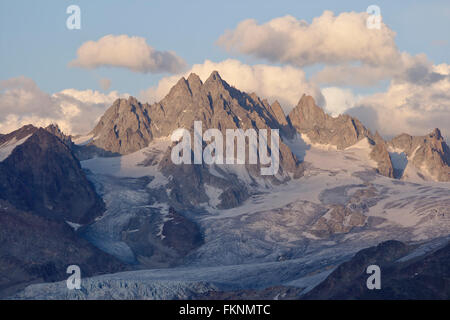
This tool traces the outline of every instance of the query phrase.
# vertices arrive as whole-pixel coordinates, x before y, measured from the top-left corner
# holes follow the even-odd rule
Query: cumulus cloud
[[[159,101],[168,93],[170,89],[182,76],[186,77],[191,73],[195,73],[204,81],[208,78],[212,71],[217,70],[223,79],[233,86],[240,90],[250,93],[254,92],[262,98],[266,98],[271,102],[278,100],[287,113],[295,106],[303,93],[313,96],[320,105],[324,105],[324,99],[319,88],[315,85],[307,81],[305,74],[301,69],[290,66],[248,65],[233,59],[229,59],[221,62],[213,62],[207,59],[204,63],[194,65],[187,73],[166,77],[161,79],[156,87],[152,87],[146,90],[141,92],[140,97],[143,101],[152,102]]]
[[[266,59],[271,62],[284,63],[299,67],[303,67],[317,64],[324,65],[323,69],[316,73],[311,80],[321,84],[334,85],[348,85],[369,86],[386,79],[400,79],[412,82],[426,81],[431,82],[439,80],[440,75],[432,72],[432,64],[423,54],[414,56],[404,52],[400,52],[395,43],[395,32],[382,22],[379,29],[368,29],[366,25],[368,13],[345,12],[336,16],[330,11],[326,11],[320,16],[313,19],[311,23],[288,16],[273,19],[261,25],[252,19],[242,21],[234,30],[228,30],[218,39],[217,43],[228,51]]]
[[[367,127],[373,131],[378,131],[384,136],[389,138],[405,132],[414,135],[424,135],[430,132],[434,127],[439,127],[448,142],[450,137],[450,66],[446,64],[432,66],[430,74],[439,74],[435,79],[412,82],[404,79],[392,80],[386,91],[364,96],[356,95],[350,90],[337,87],[329,87],[322,90],[326,103],[326,110],[334,115],[341,113],[346,113],[356,117]]]
[[[393,80],[386,92],[378,93],[362,98],[348,113],[364,119],[368,125],[388,136],[393,136],[404,132],[416,135],[423,135],[430,132],[434,127],[439,127],[447,138],[450,137],[450,76],[450,66],[445,64],[432,67],[434,72],[442,76],[430,83],[414,83],[406,81]],[[376,114],[376,117],[364,117],[369,113]]]
[[[430,84],[443,78],[445,76],[435,71],[433,64],[424,54],[413,56],[407,53],[400,53],[394,65],[390,64],[371,65],[365,64],[353,64],[347,63],[335,66],[326,66],[311,77],[311,81],[324,84],[333,85],[372,86],[381,80],[392,79],[399,81],[405,81],[418,84]]]
[[[0,82],[0,133],[7,133],[27,124],[32,124],[36,126],[46,126],[52,123],[57,123],[65,133],[72,134],[88,133],[95,125],[99,118],[112,103],[119,97],[128,97],[127,93],[122,95],[115,91],[105,94],[91,90],[85,90],[67,89],[51,95],[40,90],[33,80],[25,77],[19,77]]]
[[[324,97],[326,103],[324,108],[327,112],[333,116],[337,116],[354,107],[361,100],[362,96],[360,95],[355,95],[351,89],[335,87],[327,87],[322,89],[322,93]]]
[[[77,58],[69,63],[69,65],[83,68],[92,69],[104,66],[109,67],[119,67],[126,68],[134,72],[147,73],[176,73],[180,72],[185,68],[186,64],[184,60],[171,51],[159,51],[155,49],[147,44],[145,38],[135,36],[121,35],[107,35],[96,41],[89,41],[84,43],[77,51]]]
[[[398,57],[398,50],[394,41],[395,33],[382,22],[380,29],[370,29],[366,28],[368,13],[344,12],[335,17],[332,11],[325,11],[320,17],[314,18],[310,24],[303,20],[299,20],[289,15],[271,20],[264,24],[259,25],[254,19],[243,20],[234,30],[228,30],[216,42],[231,52],[253,55],[255,57],[268,59],[269,61],[287,63],[301,67],[318,63],[335,64],[356,61],[360,61],[371,65],[388,64]]]

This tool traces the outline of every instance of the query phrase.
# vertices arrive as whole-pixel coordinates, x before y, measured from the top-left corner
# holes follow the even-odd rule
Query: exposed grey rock
[[[317,220],[317,222],[312,225],[311,232],[316,235],[320,237],[329,237],[330,235],[342,233],[348,233],[352,228],[361,226],[365,225],[367,218],[361,212],[352,210],[342,205],[333,205],[326,214]]]
[[[394,178],[394,170],[392,162],[389,154],[387,145],[377,131],[372,141],[374,145],[370,154],[371,159],[375,160],[378,165],[377,171],[381,174],[388,177]]]
[[[402,150],[405,152],[408,158],[408,162],[410,162],[419,170],[423,169],[427,170],[432,177],[438,181],[450,181],[450,150],[443,138],[439,129],[435,128],[430,134],[423,136],[413,136],[406,134],[402,134],[394,138],[388,142],[388,145],[394,148]]]
[[[203,121],[203,129],[216,128],[225,134],[226,129],[279,129],[281,133],[286,132],[287,123],[280,106],[275,103],[272,109],[267,101],[259,99],[255,94],[249,95],[232,87],[221,78],[218,72],[214,71],[204,84],[197,75],[191,74],[187,79],[181,78],[164,99],[152,105],[138,103],[136,99],[131,97],[127,100],[119,99],[110,107],[92,132],[95,138],[92,144],[102,149],[123,154],[127,154],[143,148],[154,138],[170,136],[177,128],[184,128],[193,132],[194,121]],[[296,172],[299,163],[288,147],[280,141],[280,161],[281,171]]]
[[[347,115],[340,115],[334,118],[324,112],[320,107],[315,104],[314,99],[310,96],[303,95],[298,104],[291,112],[288,117],[293,126],[298,132],[306,134],[312,142],[322,144],[329,144],[334,145],[341,150],[353,145],[365,137],[370,137],[370,133],[358,120]]]
[[[367,138],[369,142],[373,147],[369,157],[378,163],[377,172],[388,177],[394,177],[392,163],[385,142],[378,133],[374,137],[362,124],[359,120],[348,115],[340,115],[335,118],[325,113],[325,111],[315,104],[314,99],[310,96],[303,95],[298,104],[291,112],[288,117],[289,121],[296,130],[300,133],[306,134],[309,139],[314,143],[336,146],[340,150],[347,148],[357,143],[362,139]]]
[[[101,149],[115,153],[126,154],[134,152],[147,146],[153,137],[152,131],[150,127],[150,120],[145,107],[133,97],[126,99],[117,99],[114,103],[105,113],[101,118],[99,122],[92,132],[95,137],[95,142],[93,144]]]
[[[70,136],[66,135],[62,132],[57,124],[52,124],[48,126],[44,129],[46,130],[58,138],[67,146],[71,149],[73,148],[73,144],[74,145]]]
[[[437,299],[448,300],[450,296],[450,270],[448,266],[450,262],[450,243],[436,250],[419,255],[413,259],[403,259],[415,248],[398,241],[392,240],[381,243],[377,246],[368,248],[360,251],[350,260],[342,264],[335,270],[321,283],[301,298],[306,299],[400,299],[404,300],[419,299]],[[375,264],[381,268],[381,290],[369,290],[366,285],[367,275],[366,270],[368,266]]]
[[[83,277],[126,270],[126,266],[113,257],[99,250],[85,240],[78,236],[74,230],[65,222],[45,218],[32,212],[27,212],[15,209],[10,203],[0,200],[0,298],[4,298],[32,283],[41,282],[61,281],[68,278],[66,270],[69,265],[79,265]]]

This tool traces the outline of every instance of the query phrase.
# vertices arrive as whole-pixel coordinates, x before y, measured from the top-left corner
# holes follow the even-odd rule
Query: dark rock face
[[[52,124],[48,126],[44,129],[46,130],[61,140],[69,149],[73,149],[73,147],[74,145],[70,136],[64,134],[60,129],[58,125]]]
[[[185,256],[202,245],[203,241],[202,234],[197,225],[171,208],[162,222],[160,220],[154,221],[159,218],[156,214],[152,215],[145,215],[137,216],[131,219],[127,227],[122,233],[122,239],[132,250],[135,256],[134,267],[139,268],[163,268],[176,266],[183,260]],[[155,225],[158,226],[155,230]]]
[[[366,222],[367,218],[361,212],[352,210],[342,205],[333,205],[327,213],[328,219],[322,217],[317,220],[312,227],[311,232],[319,237],[327,237],[331,235],[341,233],[345,233],[349,232],[352,228],[357,227],[364,226]]]
[[[249,197],[249,193],[246,186],[233,176],[222,170],[217,166],[216,170],[220,173],[222,177],[212,175],[205,164],[199,165],[193,165],[185,164],[175,165],[170,159],[171,147],[166,153],[159,164],[159,168],[165,176],[170,176],[172,180],[164,187],[171,190],[169,197],[174,208],[179,211],[194,210],[204,203],[209,201],[206,191],[207,185],[213,186],[224,191],[220,196],[220,203],[217,207],[221,209],[225,209],[235,207],[241,203]],[[255,172],[257,168],[248,165],[250,171]]]
[[[44,129],[38,129],[24,143],[16,147],[12,152],[0,165],[0,198],[8,201],[19,209],[34,212],[43,216],[63,221],[67,220],[71,222],[83,224],[90,223],[104,211],[104,203],[95,192],[93,186],[86,178],[78,162],[68,147],[58,138]]]
[[[429,134],[425,136],[411,136],[407,134],[402,134],[389,141],[388,143],[391,147],[402,150],[406,153],[410,162],[418,169],[425,168],[432,177],[439,181],[450,181],[450,149],[444,140],[439,129],[436,128]]]
[[[172,208],[170,208],[168,217],[162,228],[163,243],[169,247],[174,249],[179,255],[184,256],[193,250],[199,247],[203,244],[203,240],[202,235],[197,225],[178,213]]]
[[[382,243],[377,246],[362,250],[355,255],[351,260],[342,264],[335,270],[319,285],[302,297],[302,299],[444,299],[449,300],[450,294],[450,244],[434,252],[409,260],[401,262],[396,261],[414,249],[398,241],[391,240]],[[366,274],[366,268],[373,264],[380,266],[381,272],[381,290],[368,290],[366,284],[366,280],[370,275]]]
[[[99,250],[77,235],[66,223],[50,219],[28,212],[15,209],[10,203],[0,200],[0,298],[8,296],[32,283],[58,281],[66,279],[70,276],[66,272],[68,266],[74,264],[80,267],[82,277],[125,270],[125,266],[113,257]]]
[[[88,180],[71,150],[72,143],[70,137],[66,136],[55,126],[50,126],[44,129],[26,126],[10,134],[2,136],[3,141],[20,140],[28,137],[23,143],[15,147],[5,160],[0,163],[0,297],[5,297],[33,282],[59,281],[67,278],[66,268],[73,263],[81,267],[82,277],[125,270],[125,266],[113,257],[99,250],[80,237],[65,221],[81,224],[89,224],[104,211],[104,204]]]

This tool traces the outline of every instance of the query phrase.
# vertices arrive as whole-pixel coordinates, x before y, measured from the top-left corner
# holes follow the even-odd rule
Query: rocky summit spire
[[[218,71],[214,70],[210,75],[207,80],[208,81],[214,81],[221,82],[223,81]]]
[[[298,132],[306,134],[311,141],[316,143],[333,145],[340,149],[344,149],[356,143],[360,140],[366,137],[371,137],[370,133],[358,120],[347,115],[340,115],[335,118],[325,113],[320,107],[316,105],[314,100],[311,96],[303,95],[298,104],[291,112],[288,117],[292,125]]]
[[[105,151],[124,154],[130,153],[146,147],[153,137],[150,127],[150,119],[144,106],[134,97],[130,97],[127,99],[117,99],[112,106],[107,110],[91,133],[95,138],[94,142],[95,146]]]
[[[278,100],[274,100],[276,101],[271,105],[271,109],[272,109],[274,115],[280,124],[284,126],[288,124],[286,117],[282,108]]]
[[[191,92],[198,92],[202,86],[203,84],[203,83],[198,75],[194,73],[191,73],[187,79],[187,82],[191,90]]]

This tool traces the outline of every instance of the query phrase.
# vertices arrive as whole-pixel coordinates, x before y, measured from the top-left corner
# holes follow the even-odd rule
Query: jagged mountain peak
[[[199,76],[197,74],[193,73],[192,73],[188,76],[187,81],[187,82],[192,91],[197,91],[202,87],[203,83]]]
[[[298,132],[306,134],[313,143],[334,145],[339,149],[344,149],[355,144],[362,139],[368,137],[370,140],[372,136],[368,129],[366,129],[358,119],[345,115],[341,115],[337,117],[333,117],[327,114],[322,108],[317,105],[312,97],[304,94],[297,105],[288,116],[289,121]]]
[[[215,82],[222,83],[223,81],[223,80],[218,71],[214,70],[210,75],[206,81],[204,82]]]
[[[443,138],[441,134],[441,132],[439,128],[435,128],[429,135],[430,138],[436,138],[438,140],[443,140]]]
[[[314,99],[311,95],[307,95],[305,92],[300,99],[298,103],[298,106],[305,108],[312,109],[319,109],[323,111],[320,107],[317,106]]]
[[[404,177],[410,177],[419,176],[417,177],[441,181],[450,181],[450,150],[443,138],[439,129],[435,128],[433,131],[426,135],[422,136],[414,136],[404,133],[397,136],[388,142],[389,147],[397,152],[403,153],[407,159],[408,164],[404,170]]]
[[[18,141],[34,133],[38,128],[30,124],[26,125],[25,125],[18,129],[6,134],[1,135],[0,138],[0,147],[13,139],[17,140]]]
[[[152,139],[153,135],[149,127],[150,119],[147,112],[146,105],[141,104],[136,98],[131,96],[127,99],[117,99],[109,109],[104,114],[100,119],[98,123],[91,133],[95,138],[95,145],[105,151],[109,151],[124,154],[136,151],[147,146]]]

